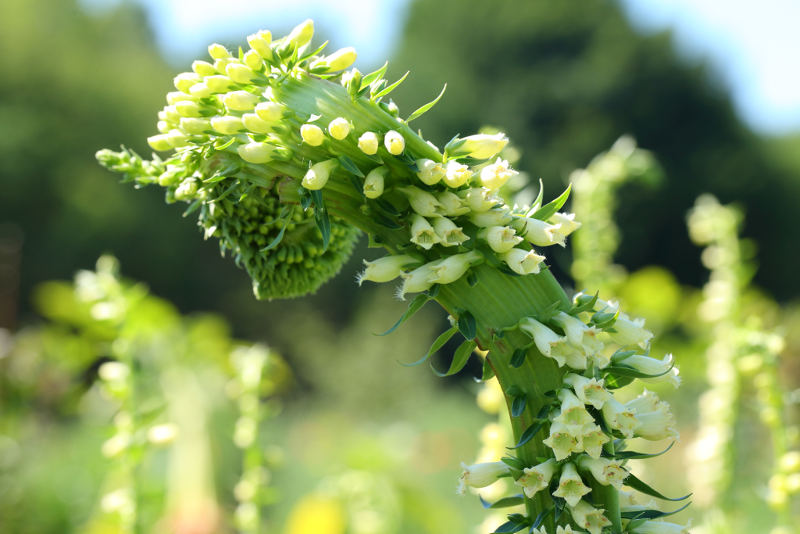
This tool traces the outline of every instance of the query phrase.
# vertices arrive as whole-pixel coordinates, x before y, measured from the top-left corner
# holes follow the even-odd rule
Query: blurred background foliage
[[[107,355],[97,351],[96,340],[108,338],[107,328],[70,304],[71,285],[42,283],[91,267],[102,251],[117,255],[127,276],[143,281],[166,301],[155,299],[137,328],[170,327],[177,337],[159,336],[158,357],[200,373],[208,399],[213,481],[209,490],[221,512],[223,528],[232,528],[238,453],[231,440],[236,411],[224,388],[230,377],[231,336],[266,342],[284,356],[293,374],[262,431],[265,442],[282,447],[284,459],[271,475],[278,501],[263,514],[270,527],[290,534],[466,531],[484,517],[474,499],[451,497],[459,463],[476,455],[479,428],[490,419],[474,408],[470,368],[457,380],[434,380],[425,370],[400,367],[422,355],[444,320],[440,312],[426,309],[390,339],[371,336],[392,324],[405,308],[384,288],[354,286],[361,258],[374,256],[363,243],[342,273],[311,298],[271,303],[254,301],[247,277],[208,240],[155,190],[131,191],[94,163],[95,150],[125,144],[143,154],[173,75],[189,65],[170,66],[155,47],[144,10],[130,1],[105,10],[87,11],[75,0],[4,0],[0,12],[0,300],[0,532],[83,532],[94,522],[110,463],[100,454],[115,408],[97,400],[97,369]],[[438,144],[488,125],[504,129],[522,156],[516,166],[534,182],[541,176],[548,195],[559,193],[574,169],[588,168],[594,155],[607,150],[621,134],[630,134],[660,163],[661,180],[630,180],[617,184],[612,217],[619,229],[619,248],[608,257],[616,264],[608,290],[623,300],[630,313],[643,315],[661,337],[653,352],[674,351],[686,382],[678,397],[664,392],[680,415],[685,444],[693,441],[698,396],[706,387],[703,353],[711,339],[696,310],[707,275],[685,229],[685,215],[700,193],[713,192],[723,204],[736,201],[746,215],[742,233],[753,245],[759,267],[745,302],[768,326],[787,332],[782,375],[787,388],[798,387],[799,311],[790,303],[800,295],[800,256],[793,217],[800,202],[800,136],[764,137],[747,130],[707,67],[678,58],[670,34],[637,35],[615,1],[414,0],[389,65],[395,75],[413,71],[394,96],[404,113],[432,99],[447,81],[448,91],[435,110],[414,124]],[[750,445],[737,451],[749,481],[764,481],[771,466],[743,460],[758,455],[763,429],[756,414],[746,412],[738,433]],[[156,525],[164,515],[166,451],[155,451],[139,476],[157,504],[143,514]],[[755,482],[732,497],[734,505],[752,503],[756,520],[769,512],[757,495],[764,483]],[[570,251],[558,251],[553,265],[562,280],[570,280]],[[219,35],[221,42],[238,43],[249,32],[270,24],[261,21],[233,36]],[[684,492],[688,482],[672,475],[665,491]],[[164,371],[158,359],[149,360],[154,377]],[[668,457],[660,472],[674,474]],[[187,351],[186,340],[195,337],[195,350]],[[375,487],[386,498],[374,503]]]

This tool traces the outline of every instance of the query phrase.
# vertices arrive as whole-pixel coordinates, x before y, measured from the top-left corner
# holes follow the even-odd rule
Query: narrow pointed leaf
[[[531,217],[542,220],[547,220],[563,206],[568,198],[571,191],[571,183],[562,194],[552,201],[535,211]]]
[[[522,446],[532,439],[541,429],[545,423],[542,421],[535,422],[526,429],[520,437],[519,441],[512,449],[518,448]]]
[[[500,526],[493,532],[496,534],[508,534],[512,533],[517,532],[525,528],[524,524],[512,521],[508,521]]]
[[[440,377],[450,376],[460,371],[466,364],[469,358],[477,345],[477,343],[473,340],[469,339],[464,341],[456,350],[454,354],[453,359],[446,373],[441,373],[438,371],[431,365],[431,367],[436,375]]]
[[[479,497],[482,505],[484,509],[498,509],[508,507],[516,506],[524,503],[524,496],[521,494],[505,497],[498,500],[493,503],[488,502],[481,497]]]
[[[524,412],[527,402],[527,396],[523,395],[515,396],[512,402],[511,415],[514,417],[518,417]]]
[[[441,99],[445,92],[448,85],[445,83],[442,90],[436,98],[432,101],[422,106],[416,110],[406,119],[406,123],[409,123],[413,120],[420,117],[432,108]]]
[[[616,459],[640,459],[651,458],[656,457],[662,455],[668,451],[674,446],[675,442],[673,441],[667,448],[660,452],[656,453],[641,453],[633,451],[619,451],[614,453],[613,457]]]
[[[419,365],[425,361],[451,339],[454,334],[458,332],[458,328],[454,326],[449,329],[437,337],[426,354],[418,360],[412,363],[404,363],[400,362],[400,364],[406,367],[411,367]]]
[[[398,321],[389,329],[378,336],[384,336],[389,334],[396,330],[401,324],[407,320],[422,308],[431,298],[425,294],[419,294],[413,298],[409,304],[408,308]]]
[[[343,169],[352,174],[361,178],[365,177],[364,173],[361,171],[352,159],[345,155],[341,155],[337,158]]]
[[[465,339],[474,339],[477,333],[477,327],[475,318],[470,312],[464,311],[459,315],[457,323],[459,330]]]
[[[668,512],[652,509],[621,512],[621,518],[632,520],[647,519],[648,520],[661,518],[676,514],[690,506],[691,502],[689,502],[675,511]]]
[[[409,75],[410,71],[407,71],[401,78],[392,84],[378,92],[378,93],[372,96],[372,99],[375,100],[387,95],[400,85],[406,78]]]
[[[385,74],[388,67],[388,62],[385,62],[384,65],[375,71],[366,75],[362,79],[362,87],[366,87],[372,84],[376,80],[380,78]]]
[[[520,348],[515,350],[510,359],[509,364],[515,368],[519,368],[525,361],[528,351],[526,348]]]
[[[488,358],[484,359],[482,372],[481,381],[486,381],[490,379],[495,376],[494,371],[488,359]]]
[[[313,199],[315,207],[314,214],[316,223],[322,235],[322,243],[323,251],[327,250],[330,240],[331,226],[327,211],[325,207],[323,198],[320,190],[314,190],[310,193]]]
[[[636,477],[632,474],[629,474],[623,482],[623,484],[647,495],[664,500],[673,501],[681,501],[690,497],[691,493],[679,498],[670,498],[665,496]]]

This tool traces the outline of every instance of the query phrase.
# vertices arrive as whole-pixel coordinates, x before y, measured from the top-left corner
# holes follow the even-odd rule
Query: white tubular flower
[[[635,435],[649,440],[658,440],[670,437],[678,438],[679,434],[674,427],[675,420],[668,403],[659,399],[657,395],[645,389],[642,394],[625,404],[626,408],[634,412],[639,423],[635,429]]]
[[[157,123],[157,130],[161,133],[166,133],[175,125],[172,125],[165,121],[161,120],[160,119]]]
[[[273,132],[273,123],[264,120],[255,113],[246,113],[242,115],[242,122],[245,128],[250,132],[263,134]]]
[[[178,91],[167,92],[166,100],[169,105],[173,105],[180,101],[196,101],[196,99],[193,95]],[[191,89],[188,90],[191,91]]]
[[[499,200],[491,196],[491,191],[485,188],[470,188],[470,189],[459,191],[459,193],[465,201],[467,205],[473,213],[479,213],[486,212],[499,203]]]
[[[515,482],[515,484],[521,486],[526,497],[533,498],[536,493],[548,487],[549,484],[558,467],[557,461],[552,458],[533,467],[527,467],[523,469],[523,473]]]
[[[190,89],[190,93],[192,97],[199,98],[205,98],[209,97],[214,93],[206,83],[202,82],[192,86]]]
[[[197,102],[189,100],[185,100],[183,101],[179,101],[175,103],[174,108],[177,112],[179,116],[184,117],[201,117],[201,107]]]
[[[565,527],[558,525],[560,526],[557,526],[556,534],[575,534],[573,530],[570,525],[569,525]]]
[[[351,47],[347,47],[339,50],[328,56],[313,62],[310,66],[310,70],[316,72],[324,71],[325,72],[334,72],[343,70],[349,68],[355,61],[357,57],[355,49]]]
[[[459,155],[466,155],[478,159],[488,159],[499,153],[507,144],[508,140],[504,133],[499,133],[494,135],[484,134],[478,134],[466,137],[461,139],[462,143],[457,150]]]
[[[233,62],[226,65],[225,70],[226,75],[235,82],[241,84],[249,84],[255,79],[256,75],[252,69],[246,65]]]
[[[283,115],[283,105],[275,102],[261,102],[255,106],[255,112],[262,120],[269,122],[276,122],[282,119]]]
[[[440,239],[431,224],[423,217],[417,214],[413,214],[411,218],[411,237],[410,241],[426,250],[430,250],[434,245],[440,242]]]
[[[248,45],[264,59],[269,60],[273,57],[272,51],[270,44],[272,39],[271,32],[264,30],[259,30],[257,33],[249,35],[247,38]]]
[[[220,73],[225,73],[228,65],[232,63],[239,61],[230,57],[228,58],[220,58],[215,60],[213,65],[216,71]]]
[[[594,419],[585,408],[585,406],[571,390],[563,389],[558,392],[558,397],[561,402],[560,413],[553,421],[565,425],[572,432],[576,434],[582,433],[583,428],[589,424],[594,424]]]
[[[177,111],[174,105],[170,105],[164,107],[162,111],[164,113],[159,113],[159,119],[165,120],[171,123],[176,123],[180,120],[181,116]]]
[[[180,119],[180,128],[188,133],[195,134],[201,134],[212,129],[210,119],[198,118],[185,117]]]
[[[472,175],[472,172],[467,165],[462,164],[454,160],[452,160],[447,163],[443,179],[446,185],[452,188],[457,188],[466,184],[470,179]]]
[[[318,190],[323,188],[327,182],[330,174],[338,165],[338,160],[334,158],[314,164],[308,171],[307,171],[302,181],[303,187],[310,190]]]
[[[425,185],[434,185],[442,180],[445,175],[445,170],[442,163],[427,159],[420,159],[416,161],[418,169],[417,176]]]
[[[582,226],[579,221],[575,221],[575,213],[567,213],[557,212],[548,219],[551,224],[560,226],[558,233],[565,237],[566,237]]]
[[[368,155],[375,155],[378,149],[379,141],[377,134],[373,132],[366,132],[360,136],[358,140],[358,146],[360,150],[364,153]]]
[[[172,147],[168,140],[168,134],[162,133],[147,138],[148,145],[155,151],[166,151],[171,149]]]
[[[672,354],[667,353],[661,360],[647,356],[634,354],[622,359],[618,362],[613,362],[633,369],[642,373],[650,375],[664,375],[674,367],[674,360]]]
[[[224,93],[230,89],[234,84],[232,80],[228,76],[222,75],[213,75],[205,78],[204,82],[209,89],[214,93]]]
[[[195,60],[192,64],[192,70],[196,73],[201,76],[209,76],[217,74],[217,71],[211,63],[201,60]]]
[[[554,496],[564,498],[571,507],[576,506],[583,496],[592,490],[584,484],[573,463],[565,463],[562,470],[558,488],[553,494]]]
[[[328,132],[334,139],[341,140],[345,139],[349,135],[351,128],[349,121],[342,117],[337,117],[330,122],[328,126]]]
[[[295,48],[299,48],[309,43],[314,35],[314,24],[312,19],[307,19],[295,27],[286,38],[287,42],[291,44]]]
[[[598,483],[606,486],[610,485],[614,486],[617,490],[621,489],[623,482],[629,473],[621,466],[621,462],[617,460],[610,460],[606,458],[594,458],[584,455],[580,455],[577,461],[578,466],[585,471],[589,471]]]
[[[496,462],[491,462],[475,464],[468,466],[462,462],[463,471],[459,479],[459,483],[457,491],[459,494],[463,494],[467,486],[477,488],[482,488],[490,485],[496,482],[500,477],[509,473],[509,467],[504,463],[500,461]]]
[[[519,323],[519,328],[532,337],[537,348],[543,355],[551,357],[553,348],[567,342],[566,337],[560,336],[548,327],[541,323],[530,317],[526,317]]]
[[[565,242],[564,238],[559,232],[560,227],[535,218],[523,218],[524,225],[522,232],[524,238],[533,244],[540,246],[549,246],[557,244],[565,247]]]
[[[376,168],[369,172],[365,178],[363,186],[363,192],[366,197],[372,199],[378,198],[383,194],[385,182],[385,177],[388,172],[388,168],[382,166]]]
[[[225,46],[217,43],[212,43],[208,48],[208,52],[210,57],[214,59],[220,59],[232,57],[230,53]]]
[[[227,116],[216,116],[211,118],[210,122],[213,129],[218,132],[225,135],[232,135],[240,132],[245,129],[241,117]]]
[[[691,523],[683,525],[659,521],[648,521],[630,530],[631,534],[688,534]]]
[[[601,534],[603,528],[612,524],[603,514],[604,509],[600,508],[595,508],[585,501],[581,501],[570,508],[570,512],[574,521],[582,528],[589,531],[592,534]]]
[[[300,134],[303,142],[311,146],[319,146],[323,143],[325,136],[321,128],[314,124],[303,124],[300,129]]]
[[[552,318],[554,322],[564,329],[566,335],[570,343],[576,347],[579,347],[585,354],[590,355],[595,353],[602,349],[603,345],[597,336],[601,331],[595,327],[590,327],[584,324],[581,320],[562,311]]]
[[[398,155],[402,154],[405,148],[405,140],[401,134],[394,130],[389,130],[384,137],[384,146],[389,153],[393,155]]]
[[[494,209],[482,212],[475,212],[470,214],[470,221],[477,226],[483,228],[494,226],[504,226],[509,224],[513,219],[510,213],[503,209]]]
[[[404,267],[410,264],[416,263],[420,260],[408,255],[395,255],[387,256],[371,261],[363,260],[365,267],[364,271],[357,276],[357,281],[360,286],[366,280],[381,283],[390,281],[401,275]]]
[[[470,209],[465,205],[460,197],[451,191],[443,191],[436,194],[436,197],[442,207],[441,209],[442,215],[449,217],[455,217],[469,213]]]
[[[518,174],[518,172],[509,168],[509,162],[498,157],[494,163],[483,168],[480,173],[480,177],[482,185],[491,191],[495,191],[499,189],[510,179]]]
[[[459,245],[469,239],[469,237],[463,233],[463,228],[457,226],[449,219],[445,217],[437,217],[431,220],[433,227],[440,240],[441,245],[446,247]]]
[[[665,374],[658,377],[650,378],[640,378],[640,380],[646,383],[656,383],[665,382],[671,384],[675,388],[679,387],[681,383],[681,379],[677,367],[673,367],[670,371]]]
[[[471,266],[482,259],[482,255],[476,251],[471,251],[466,253],[453,255],[441,260],[435,261],[431,267],[433,274],[432,282],[439,284],[448,284],[454,282],[462,277]]]
[[[645,322],[643,318],[639,318],[632,320],[624,313],[620,313],[613,325],[615,332],[611,333],[611,337],[614,342],[623,346],[636,345],[646,349],[650,340],[653,336],[653,333],[643,328]]]
[[[274,153],[274,147],[266,143],[256,142],[252,142],[238,146],[237,151],[241,158],[247,162],[257,164],[270,162]],[[307,184],[305,178],[303,181],[303,185]],[[327,182],[327,177],[325,179]]]
[[[177,129],[172,129],[167,134],[167,139],[170,145],[174,148],[179,148],[188,144],[189,140],[188,136],[183,132]]]
[[[508,226],[493,226],[479,230],[478,237],[486,241],[493,250],[499,254],[503,254],[512,250],[518,244],[522,241],[522,238],[516,235],[514,229]],[[522,252],[528,252],[521,249],[518,249]]]
[[[241,111],[248,111],[253,110],[255,106],[259,101],[259,97],[256,95],[243,90],[229,92],[223,96],[223,104],[230,110]]]
[[[191,86],[201,81],[201,77],[197,74],[193,72],[183,72],[174,77],[173,82],[175,88],[184,93],[189,93]]]
[[[434,283],[432,279],[434,275],[430,263],[421,266],[408,273],[404,273],[400,275],[403,279],[403,284],[398,292],[398,297],[402,300],[406,293],[415,293],[424,291],[430,288]]]
[[[583,451],[593,458],[599,458],[601,455],[603,445],[609,441],[610,439],[597,424],[585,426],[581,438]]]
[[[556,460],[560,461],[566,458],[574,452],[580,452],[583,448],[581,440],[581,436],[575,434],[565,425],[561,423],[555,422],[550,426],[550,433],[547,439],[542,442],[553,450]]]
[[[425,217],[434,217],[440,215],[441,206],[436,197],[430,193],[414,186],[409,186],[398,188],[401,192],[405,194],[413,211]]]
[[[587,378],[577,374],[570,373],[564,376],[564,382],[572,387],[576,395],[584,404],[588,404],[599,410],[612,394],[604,388],[604,383],[603,379]]]
[[[559,364],[559,367],[566,365],[568,367],[574,370],[584,370],[587,368],[588,362],[587,356],[579,349],[567,343],[556,348],[554,348],[552,356]]]
[[[630,438],[634,436],[634,431],[639,424],[636,416],[634,412],[618,401],[611,396],[604,404],[601,411],[608,426],[621,432],[626,437]]]

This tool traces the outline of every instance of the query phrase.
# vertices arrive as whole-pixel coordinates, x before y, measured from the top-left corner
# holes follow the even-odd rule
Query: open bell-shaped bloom
[[[594,507],[586,501],[581,500],[574,506],[570,506],[570,512],[574,521],[582,528],[589,531],[592,534],[601,534],[603,528],[612,524],[604,515],[604,509]]]
[[[583,496],[592,490],[584,484],[573,463],[569,462],[563,465],[558,488],[553,494],[554,496],[564,498],[570,506],[576,506]]]
[[[526,497],[531,498],[540,491],[547,488],[558,467],[557,461],[551,458],[546,461],[531,467],[527,467],[523,469],[523,473],[515,482],[515,484],[522,487]]]
[[[501,461],[489,462],[470,465],[462,464],[463,471],[459,479],[458,493],[462,495],[467,487],[482,488],[490,485],[496,482],[500,477],[509,473],[509,467]]]
[[[604,383],[603,379],[588,378],[574,373],[570,373],[564,376],[564,383],[570,385],[577,396],[584,404],[588,404],[599,410],[610,396],[610,392],[604,388]]]
[[[621,466],[621,462],[617,460],[610,460],[606,458],[593,458],[589,456],[583,455],[578,458],[577,463],[580,469],[590,472],[597,482],[603,485],[611,485],[619,490],[624,480],[628,475],[628,472]]]

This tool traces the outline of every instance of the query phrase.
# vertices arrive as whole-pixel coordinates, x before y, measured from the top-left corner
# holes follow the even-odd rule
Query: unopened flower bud
[[[334,72],[343,70],[349,68],[355,61],[357,57],[355,49],[351,47],[347,47],[339,50],[328,56],[314,62],[310,66],[310,70],[314,72]]]
[[[152,149],[158,151],[166,151],[171,149],[172,147],[168,140],[168,134],[162,133],[147,138],[147,142]]]
[[[175,198],[179,200],[189,200],[195,197],[198,190],[198,181],[192,178],[187,178],[181,182],[179,186],[175,189]]]
[[[558,232],[559,227],[538,219],[532,218],[526,218],[522,220],[524,225],[521,232],[525,239],[533,244],[540,246],[548,246],[556,244],[564,246],[565,242],[563,236]]]
[[[302,124],[300,131],[301,137],[305,143],[311,146],[319,146],[323,143],[325,136],[321,128],[314,124]]]
[[[508,140],[503,132],[494,135],[484,134],[478,134],[459,139],[454,140],[450,145],[452,149],[447,151],[450,155],[461,156],[468,156],[477,159],[488,159],[494,156],[502,150],[507,144]]]
[[[242,90],[227,93],[223,98],[223,103],[229,110],[242,111],[251,111],[259,100],[258,96]]]
[[[443,179],[445,175],[445,170],[441,163],[428,159],[420,159],[416,161],[418,169],[417,176],[425,185],[434,185]]]
[[[211,91],[215,93],[224,93],[228,91],[234,84],[232,80],[228,76],[222,75],[213,75],[205,78],[204,82]]]
[[[405,148],[405,140],[401,134],[394,130],[389,130],[384,137],[384,143],[386,150],[391,154],[398,155],[402,154]]]
[[[462,164],[454,160],[450,160],[447,164],[445,171],[445,175],[443,178],[445,184],[452,188],[458,188],[468,183],[472,175],[472,172],[467,165]]]
[[[441,206],[435,196],[428,192],[414,186],[397,188],[406,196],[413,211],[420,215],[427,217],[434,217],[440,214]]]
[[[258,164],[263,163],[267,163],[273,159],[274,150],[274,146],[266,143],[258,142],[252,142],[241,145],[236,149],[242,159],[250,163]]]
[[[459,195],[463,198],[469,207],[471,212],[476,213],[486,212],[490,210],[499,203],[498,199],[491,197],[489,189],[483,188],[473,188],[462,191],[458,191]]]
[[[175,88],[184,93],[188,93],[191,86],[202,81],[199,75],[193,72],[185,72],[181,73],[174,77],[173,81]]]
[[[366,197],[372,199],[378,198],[383,194],[385,177],[388,172],[388,168],[384,166],[376,168],[369,172],[365,178],[363,186],[363,192]]]
[[[275,122],[281,120],[283,117],[284,106],[275,102],[259,102],[255,108],[255,112],[262,120],[270,122]]]
[[[240,117],[225,115],[227,116],[218,116],[212,117],[210,121],[213,129],[222,134],[227,135],[232,135],[244,130],[244,126]]]
[[[225,72],[228,77],[235,82],[241,84],[249,84],[256,76],[253,70],[246,65],[236,62],[232,62],[225,67]]]
[[[481,254],[476,251],[471,251],[466,253],[453,255],[437,261],[431,268],[433,272],[432,282],[439,284],[448,284],[454,282],[462,277],[471,266],[483,259]]]
[[[378,136],[373,132],[366,132],[360,136],[358,140],[358,146],[361,151],[368,155],[373,155],[377,153],[379,142]]]
[[[189,91],[192,97],[197,98],[206,98],[211,96],[214,92],[210,89],[206,83],[202,82],[196,84],[191,87]]]
[[[502,476],[508,474],[510,468],[504,463],[499,461],[497,462],[491,462],[475,464],[468,466],[462,462],[463,471],[459,481],[458,493],[464,493],[465,487],[483,488],[496,482]]]
[[[455,217],[469,213],[469,209],[458,195],[450,191],[442,191],[436,194],[437,199],[441,205],[441,214],[448,217]]]
[[[210,119],[189,117],[184,117],[180,119],[180,126],[182,130],[192,134],[201,134],[211,129]]]
[[[177,102],[174,107],[178,114],[182,117],[198,117],[202,116],[200,105],[193,101],[188,100]]]
[[[631,534],[688,534],[691,524],[683,525],[661,521],[648,521],[635,527],[631,530]]]
[[[398,297],[402,299],[406,293],[415,293],[424,291],[430,288],[435,283],[432,281],[434,274],[432,270],[430,264],[425,264],[407,273],[400,274],[403,279],[403,284],[398,293]]]
[[[314,35],[314,25],[313,20],[307,19],[295,27],[286,38],[288,43],[295,48],[299,48],[309,43]]]
[[[247,39],[249,46],[263,58],[267,60],[272,59],[272,51],[270,46],[271,40],[271,33],[265,30],[261,30],[256,33],[248,36]]]
[[[387,256],[371,261],[363,260],[366,267],[363,272],[358,275],[357,279],[359,286],[365,281],[381,282],[388,282],[400,276],[403,272],[403,268],[409,264],[418,263],[419,260],[409,255],[395,255]]]
[[[210,76],[218,73],[211,63],[201,60],[195,60],[192,64],[192,70],[196,73],[201,76]]]
[[[328,126],[328,132],[334,139],[341,140],[345,139],[348,135],[351,129],[351,125],[347,120],[342,117],[338,117],[330,122]]]
[[[310,190],[318,190],[323,188],[327,182],[330,174],[338,165],[338,160],[334,158],[314,164],[307,172],[302,181],[303,187]]]
[[[230,53],[225,46],[217,43],[212,43],[214,44],[209,45],[208,50],[209,55],[214,59],[220,59],[232,57]]]
[[[622,358],[612,357],[612,362],[627,367],[631,368],[644,374],[658,376],[664,375],[670,371],[674,366],[674,362],[672,354],[666,354],[663,359],[659,360],[648,356],[635,354]]]
[[[250,132],[262,134],[270,133],[273,129],[274,123],[268,122],[264,120],[255,113],[247,113],[242,115],[242,122],[245,128]]]
[[[243,59],[244,64],[254,71],[260,71],[264,65],[262,57],[254,50],[249,50],[244,54]]]

